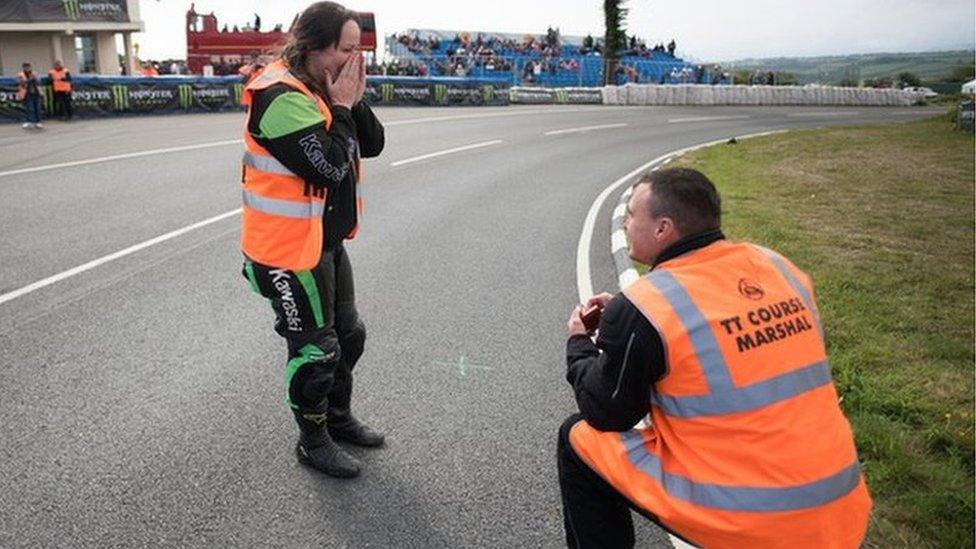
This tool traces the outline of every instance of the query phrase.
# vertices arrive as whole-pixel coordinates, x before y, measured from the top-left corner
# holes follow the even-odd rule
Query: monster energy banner
[[[129,22],[129,17],[126,0],[0,0],[0,22],[65,22],[69,21],[92,22]]]
[[[211,112],[243,110],[242,101],[244,87],[239,76],[215,77],[126,77],[73,75],[71,95],[75,114],[80,117],[100,117],[124,115]],[[509,85],[507,81],[457,78],[432,78],[368,77],[365,98],[372,105],[452,106],[509,105]],[[23,121],[23,104],[16,100],[17,80],[11,77],[0,77],[0,121]],[[53,117],[55,108],[54,96],[48,77],[42,77],[42,112],[44,117]]]
[[[515,103],[536,104],[602,104],[602,88],[554,88],[556,89],[537,87],[514,87],[510,89],[511,101]]]
[[[83,117],[95,117],[134,114],[157,114],[199,112],[213,112],[242,109],[243,86],[240,77],[179,77],[147,78],[76,76],[72,82],[72,102],[76,115]],[[16,99],[16,80],[12,78],[0,78],[0,120],[7,119],[19,120],[23,118],[23,106]],[[54,115],[54,94],[47,78],[42,78],[42,111],[47,118]]]
[[[457,106],[462,105],[507,105],[509,101],[509,84],[508,80],[451,78],[374,77],[367,80],[366,100],[373,105]]]

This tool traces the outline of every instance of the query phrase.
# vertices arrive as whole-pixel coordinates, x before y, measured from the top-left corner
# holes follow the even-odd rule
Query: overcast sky
[[[880,52],[904,52],[972,48],[976,39],[976,2],[972,0],[812,0],[804,2],[777,0],[629,0],[628,32],[647,39],[648,43],[676,39],[679,55],[698,61],[720,61],[752,57],[803,56]],[[349,8],[374,12],[380,36],[408,28],[533,33],[544,33],[549,24],[569,35],[603,35],[602,2],[595,0],[491,0],[457,1],[351,0],[344,4]],[[135,35],[143,59],[186,58],[184,18],[190,0],[139,0],[147,32]],[[268,29],[281,22],[286,28],[296,13],[311,3],[307,0],[196,0],[197,13],[215,12],[220,24],[241,25],[252,20],[255,11],[262,16],[262,27]]]

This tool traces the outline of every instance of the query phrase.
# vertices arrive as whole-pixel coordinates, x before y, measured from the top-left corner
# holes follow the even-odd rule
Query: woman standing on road
[[[384,128],[362,99],[366,85],[357,14],[334,2],[318,2],[308,7],[293,24],[289,41],[278,58],[245,88],[244,101],[249,107],[244,137],[242,248],[245,258],[243,272],[256,292],[269,299],[276,314],[275,330],[287,340],[286,397],[301,431],[295,451],[300,462],[334,477],[357,477],[362,465],[336,444],[336,440],[369,447],[382,446],[385,437],[359,422],[351,413],[352,371],[364,348],[365,328],[356,311],[351,265],[342,242],[355,236],[363,205],[359,197],[360,157],[378,156],[384,147]]]

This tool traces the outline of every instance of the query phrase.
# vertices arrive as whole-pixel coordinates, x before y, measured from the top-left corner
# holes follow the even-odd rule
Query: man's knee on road
[[[558,455],[559,454],[561,458],[565,452],[572,452],[575,456],[575,452],[571,447],[569,439],[570,431],[574,425],[583,420],[582,414],[576,413],[569,416],[562,424],[559,429],[557,448]]]

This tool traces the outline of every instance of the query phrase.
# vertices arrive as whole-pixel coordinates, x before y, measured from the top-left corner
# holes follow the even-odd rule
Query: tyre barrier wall
[[[512,103],[523,104],[603,104],[603,97],[602,88],[589,87],[544,88],[538,87],[512,87],[510,91],[510,98]]]
[[[912,106],[923,100],[924,94],[891,89],[828,87],[762,86],[658,85],[626,84],[622,86],[609,86],[602,88],[603,103],[609,105],[752,105],[772,106],[776,105],[809,106],[823,105],[838,106]]]
[[[92,118],[131,115],[215,112],[243,110],[241,102],[244,88],[243,79],[237,76],[211,77],[160,76],[156,77],[91,76],[73,76],[72,81],[72,103],[75,116],[83,118]],[[509,105],[509,80],[490,79],[389,77],[367,77],[366,99],[372,105],[433,106],[460,105]],[[0,77],[0,122],[24,121],[24,104],[16,99],[17,79],[12,77]],[[54,116],[55,102],[49,78],[43,77],[41,81],[41,102],[44,119]]]

